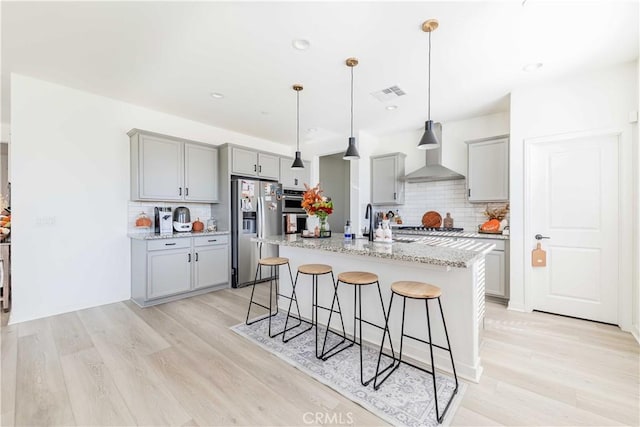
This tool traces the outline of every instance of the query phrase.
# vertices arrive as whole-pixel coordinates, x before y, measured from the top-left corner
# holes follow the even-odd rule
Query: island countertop
[[[163,234],[159,234],[152,232],[147,232],[129,233],[128,237],[132,239],[143,240],[151,240],[166,239],[177,238],[194,237],[203,236],[224,235],[228,235],[229,231],[220,230],[222,231],[181,232],[175,232]]]
[[[380,242],[371,242],[365,239],[345,240],[342,234],[337,234],[330,238],[304,238],[299,235],[280,235],[251,239],[255,241],[270,244],[341,253],[366,256],[458,268],[469,268],[478,260],[494,248],[495,244],[486,241],[462,240],[457,240],[449,238],[429,238],[424,241],[407,243],[403,242],[384,243]]]

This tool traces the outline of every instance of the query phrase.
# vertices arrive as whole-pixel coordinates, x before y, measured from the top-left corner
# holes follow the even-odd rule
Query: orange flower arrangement
[[[322,195],[323,191],[318,183],[315,187],[310,187],[306,184],[304,184],[306,190],[303,195],[303,199],[301,205],[308,215],[315,215],[322,219],[324,219],[333,212],[333,203],[330,198]]]

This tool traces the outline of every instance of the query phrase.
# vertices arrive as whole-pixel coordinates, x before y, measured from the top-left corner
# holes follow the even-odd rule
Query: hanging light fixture
[[[295,158],[291,166],[292,169],[304,169],[304,164],[301,158],[301,154],[299,146],[300,132],[300,122],[299,95],[301,90],[303,90],[303,86],[298,84],[294,84],[292,89],[296,91],[297,105],[297,125],[296,129],[297,143],[297,150],[295,154]]]
[[[437,148],[440,144],[433,130],[433,123],[430,116],[430,93],[431,71],[431,33],[437,29],[439,25],[437,19],[429,19],[422,24],[422,31],[429,33],[428,62],[428,119],[425,124],[425,131],[418,145],[418,149],[432,149]]]
[[[354,91],[353,78],[354,67],[358,65],[358,59],[353,57],[346,60],[346,65],[351,68],[351,117],[350,132],[350,136],[348,140],[348,147],[343,157],[344,160],[356,160],[360,158],[357,148],[356,144],[356,140],[353,134],[353,95]]]

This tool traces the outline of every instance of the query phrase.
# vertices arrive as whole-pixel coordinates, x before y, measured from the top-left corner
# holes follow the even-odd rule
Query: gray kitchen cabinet
[[[231,170],[232,174],[244,176],[254,176],[278,181],[280,173],[280,166],[279,157],[274,155],[259,152],[244,148],[233,146],[231,149]]]
[[[218,165],[218,151],[215,147],[192,144],[185,144],[185,200],[196,202],[209,202],[218,200],[218,175],[217,167],[212,167],[212,165]]]
[[[485,294],[490,296],[497,297],[504,299],[508,299],[509,292],[508,285],[508,270],[509,242],[504,240],[493,240],[492,242],[496,244],[495,248],[485,256]]]
[[[131,269],[132,273],[131,294],[132,300],[142,307],[149,306],[195,295],[217,289],[228,287],[230,280],[229,235],[206,235],[194,237],[189,236],[148,240],[132,239],[132,256]]]
[[[290,169],[294,159],[286,157],[280,157],[280,177],[279,181],[285,189],[298,190],[305,190],[304,183],[311,185],[310,181],[311,173],[310,169],[311,163],[307,161],[303,161],[304,165],[304,169]]]
[[[149,282],[148,280],[147,299],[154,299],[188,291],[191,287],[191,251],[189,247],[182,249],[174,249],[153,251],[149,251],[148,256]]]
[[[193,238],[194,266],[194,275],[193,288],[198,289],[228,283],[230,267],[229,254],[228,236],[201,236]]]
[[[129,133],[131,144],[131,200],[167,201],[218,202],[218,148],[212,146],[169,136],[162,135],[133,128]]]
[[[470,202],[496,202],[509,200],[509,136],[501,136],[471,141],[467,141],[468,154],[467,197]]]
[[[371,156],[371,203],[374,205],[393,205],[404,204],[404,199],[405,185],[404,181],[405,169],[405,161],[406,155],[402,153],[394,153],[377,156]]]

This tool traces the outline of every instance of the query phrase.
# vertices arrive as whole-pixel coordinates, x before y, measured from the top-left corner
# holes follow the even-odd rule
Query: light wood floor
[[[354,425],[382,425],[382,420],[228,329],[244,319],[250,289],[226,290],[142,310],[128,301],[1,328],[1,425],[253,425],[305,425],[304,413],[342,416],[343,423],[352,420]],[[488,304],[481,358],[485,371],[480,384],[470,385],[453,420],[453,425],[639,425],[639,348],[631,336],[614,327],[539,313],[527,314],[510,312],[496,304]]]

